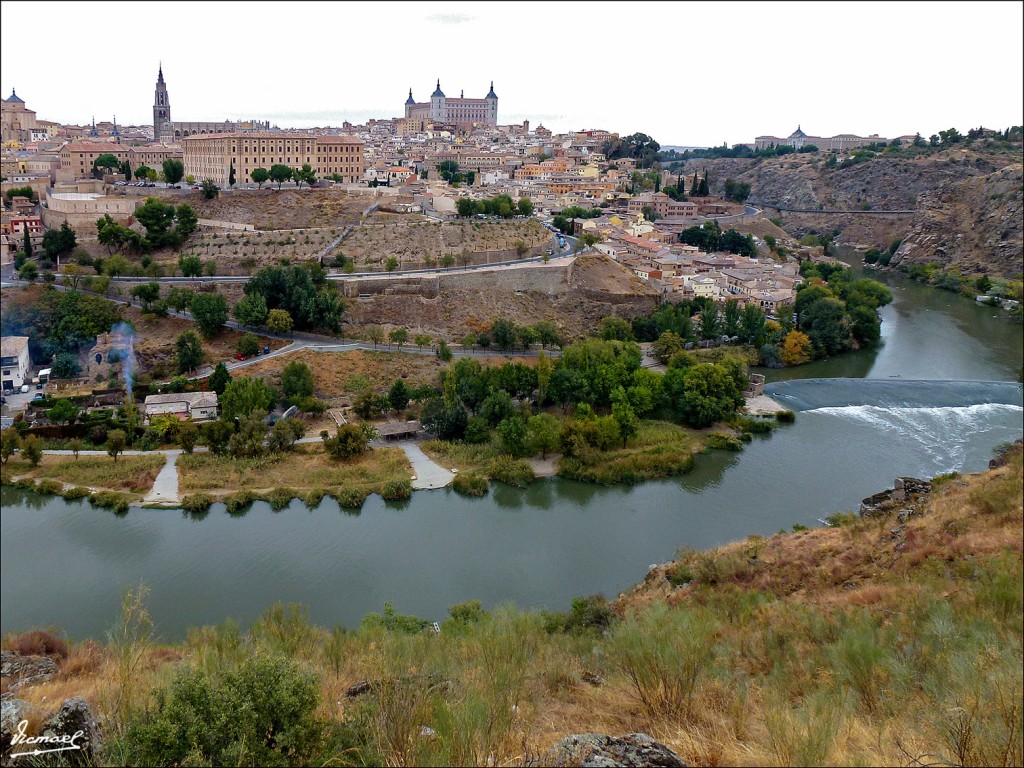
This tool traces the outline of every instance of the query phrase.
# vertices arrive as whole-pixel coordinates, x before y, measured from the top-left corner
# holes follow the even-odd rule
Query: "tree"
[[[699,332],[702,339],[708,340],[713,339],[720,335],[721,329],[719,311],[717,305],[713,302],[708,302],[700,314]]]
[[[233,160],[230,165],[229,172],[229,179],[228,181],[229,187],[234,187],[236,182],[236,175]]]
[[[18,271],[18,276],[21,281],[32,282],[38,278],[39,270],[35,263],[31,261],[26,261]]]
[[[676,403],[676,411],[684,423],[695,428],[703,428],[728,417],[742,401],[741,392],[734,379],[725,368],[719,365],[706,363],[699,363],[682,371],[682,395]]]
[[[265,421],[266,413],[262,408],[241,414],[237,418],[237,425],[228,442],[228,450],[233,457],[240,458],[249,458],[263,455],[265,451],[264,445],[269,429]]]
[[[527,422],[528,438],[529,444],[534,451],[541,451],[543,459],[546,459],[547,452],[558,449],[560,438],[561,426],[557,418],[547,413],[541,413],[529,418]]]
[[[180,182],[184,177],[184,166],[182,161],[172,158],[163,161],[162,168],[165,182],[170,185],[174,185]]]
[[[395,380],[388,392],[387,398],[392,409],[396,411],[403,411],[408,405],[410,398],[409,389],[402,378]]]
[[[188,308],[195,293],[192,289],[178,286],[173,286],[168,292],[166,299],[167,305],[179,313]]]
[[[121,166],[120,162],[114,154],[110,153],[103,153],[94,160],[93,167],[93,174],[95,179],[102,179],[104,172],[113,173],[119,171]]]
[[[204,425],[202,432],[210,451],[216,455],[223,455],[227,454],[230,439],[234,432],[234,425],[232,421],[222,417],[221,419]]]
[[[262,189],[262,184],[267,182],[270,177],[270,172],[266,169],[261,167],[253,169],[250,175],[253,182],[257,183],[258,189]]]
[[[289,363],[283,368],[281,381],[284,397],[290,401],[294,402],[313,395],[314,389],[314,382],[311,370],[305,363],[294,361]]]
[[[204,199],[210,200],[215,198],[218,196],[220,188],[212,179],[206,178],[201,184],[201,193]]]
[[[740,182],[730,178],[725,180],[724,189],[724,196],[730,200],[741,203],[748,199],[751,192],[751,184],[744,182]]]
[[[268,440],[268,448],[274,452],[282,452],[291,450],[296,442],[304,436],[306,430],[305,425],[300,419],[279,419],[271,429]]]
[[[232,313],[240,324],[246,326],[260,326],[268,319],[268,313],[266,301],[262,294],[255,293],[250,295],[246,295],[235,304]]]
[[[278,185],[278,189],[280,189],[282,183],[291,179],[293,175],[293,170],[288,166],[281,164],[274,164],[269,171],[269,179]]]
[[[130,181],[132,178],[132,173],[129,160],[126,160],[121,163],[120,168],[121,173],[124,175],[126,181]]]
[[[622,318],[615,316],[609,316],[602,319],[601,324],[600,339],[608,341],[612,340],[625,341],[633,341],[632,325],[627,321]]]
[[[640,421],[626,396],[624,389],[620,385],[612,394],[612,415],[618,425],[620,435],[622,439],[622,448],[626,447],[628,440],[635,436],[639,431]]]
[[[199,430],[196,424],[190,420],[187,420],[178,424],[176,431],[177,442],[182,448],[186,454],[191,454],[199,438]]]
[[[427,334],[416,334],[414,338],[414,342],[418,348],[422,349],[430,345],[432,341],[432,337]]]
[[[134,172],[135,178],[141,181],[150,179],[155,177],[156,172],[151,168],[143,164],[136,168]]]
[[[397,328],[390,331],[389,336],[390,342],[397,345],[400,350],[402,345],[408,340],[408,331],[404,328]]]
[[[20,441],[20,437],[17,431],[13,426],[0,431],[0,463],[6,464],[7,460],[19,449]]]
[[[127,441],[127,436],[124,430],[117,429],[109,432],[107,436],[106,447],[107,452],[113,459],[116,464],[117,457],[125,448]]]
[[[223,394],[228,384],[232,381],[232,377],[223,362],[219,362],[208,380],[208,386],[219,396]]]
[[[376,325],[371,325],[366,328],[366,336],[373,344],[376,350],[377,345],[385,340],[385,332],[382,326]]]
[[[266,322],[268,330],[274,333],[282,334],[290,332],[293,324],[292,319],[287,311],[280,309],[274,309],[269,311]]]
[[[311,168],[310,164],[306,163],[299,169],[295,169],[292,175],[297,184],[297,187],[301,188],[301,183],[306,183],[310,186],[313,186],[317,181],[316,175],[315,171]]]
[[[846,306],[840,299],[830,297],[817,300],[805,308],[799,319],[799,328],[809,336],[817,356],[833,355],[849,349],[851,345],[850,330],[850,320],[846,313]]]
[[[71,379],[76,377],[80,371],[80,367],[77,359],[75,355],[69,352],[60,352],[55,356],[51,371],[52,377],[56,379]]]
[[[516,326],[511,321],[501,318],[493,321],[490,334],[493,339],[495,344],[499,349],[506,350],[512,349],[515,345],[517,337]]]
[[[497,426],[497,432],[501,441],[502,447],[505,451],[514,457],[525,456],[528,452],[527,435],[528,431],[526,421],[517,413],[502,420]]]
[[[190,311],[203,336],[208,339],[215,335],[222,327],[228,318],[228,305],[224,296],[218,293],[198,293],[191,300]]]
[[[177,368],[178,374],[189,373],[202,364],[204,354],[201,340],[195,331],[189,330],[182,333],[175,342]]]
[[[183,256],[179,258],[179,268],[184,277],[199,277],[202,273],[202,264],[201,259],[197,256],[192,255],[190,256]]]
[[[468,415],[461,402],[456,398],[449,402],[441,397],[433,397],[425,403],[421,420],[423,428],[441,440],[453,440],[460,439],[464,434],[468,420]]]
[[[543,406],[546,401],[553,371],[553,364],[542,349],[539,354],[535,369],[537,380],[537,404]]]
[[[465,218],[471,217],[477,213],[477,202],[468,197],[458,198],[456,202],[456,209],[458,216]]]
[[[253,332],[245,332],[239,339],[236,345],[236,349],[239,354],[248,357],[256,355],[260,348],[259,338]]]
[[[56,262],[60,257],[73,251],[78,243],[75,233],[65,220],[60,228],[48,230],[43,236],[42,243],[44,252],[47,258]]]
[[[810,340],[806,334],[796,330],[792,330],[784,338],[781,355],[781,361],[783,365],[788,366],[798,365],[809,361],[812,349],[812,345]]]
[[[755,344],[757,340],[763,332],[765,323],[765,314],[761,309],[752,303],[748,303],[744,305],[741,318],[741,334],[748,344]]]
[[[502,389],[493,389],[480,404],[479,415],[483,418],[492,426],[496,426],[501,422],[515,413],[515,407],[508,392]]]
[[[361,455],[368,449],[369,436],[359,425],[351,424],[344,424],[339,426],[334,437],[329,437],[326,429],[321,435],[326,453],[333,459],[342,460]]]
[[[141,304],[142,311],[147,312],[152,302],[154,302],[159,299],[160,291],[160,285],[156,282],[150,282],[135,286],[131,291],[130,295],[139,299]]]
[[[79,410],[68,398],[61,398],[54,403],[54,406],[46,411],[48,419],[53,422],[71,424],[78,416]]]
[[[269,412],[277,398],[274,392],[262,379],[255,377],[241,377],[228,383],[221,398],[222,415],[224,419],[231,420],[238,416],[256,411]]]
[[[518,198],[517,207],[518,211],[521,216],[531,216],[534,212],[534,206],[531,200],[528,197],[522,196]]]
[[[80,452],[84,447],[84,441],[80,438],[74,438],[68,443],[68,447],[72,452],[74,456],[76,461],[77,461]]]

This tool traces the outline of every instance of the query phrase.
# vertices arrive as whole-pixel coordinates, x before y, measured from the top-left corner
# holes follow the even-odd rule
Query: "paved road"
[[[414,478],[411,485],[415,489],[429,489],[445,487],[453,481],[453,474],[436,463],[425,454],[413,441],[401,441],[389,444],[402,448],[413,467]]]
[[[172,450],[164,452],[166,457],[165,465],[158,474],[150,491],[143,500],[143,504],[178,504],[181,500],[179,489],[179,479],[176,462],[181,451]]]

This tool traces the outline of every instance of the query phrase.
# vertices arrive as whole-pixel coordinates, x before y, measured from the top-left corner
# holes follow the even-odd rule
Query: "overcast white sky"
[[[417,101],[427,101],[438,77],[447,96],[483,97],[493,79],[502,124],[526,119],[557,131],[600,127],[626,134],[643,130],[664,145],[706,145],[752,141],[756,134],[788,135],[799,123],[809,135],[933,133],[952,126],[963,130],[979,125],[1000,129],[1024,123],[1024,2],[888,2],[752,3],[594,2],[402,3],[194,2],[5,2],[0,3],[0,86],[5,99],[13,87],[40,119],[80,123],[117,117],[120,124],[151,124],[155,78],[161,59],[175,121],[263,118],[283,127],[309,127],[400,116],[410,86]]]

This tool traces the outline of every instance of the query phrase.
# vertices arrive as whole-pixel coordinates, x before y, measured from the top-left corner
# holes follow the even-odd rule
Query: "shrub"
[[[279,511],[287,507],[297,495],[295,489],[285,488],[275,488],[264,498],[275,512]]]
[[[213,503],[213,499],[207,494],[198,493],[186,496],[182,501],[182,509],[189,514],[202,514],[209,510]]]
[[[170,765],[195,764],[230,765],[301,765],[317,762],[325,742],[326,725],[316,714],[319,698],[316,677],[289,660],[258,655],[246,658],[237,671],[228,671],[213,676],[196,669],[181,670],[168,687],[157,692],[157,705],[155,709],[129,721],[124,736],[112,745],[128,764]]]
[[[381,496],[387,500],[405,500],[410,498],[412,494],[411,480],[391,480],[386,482],[380,492]]]
[[[696,609],[672,609],[662,603],[657,603],[639,613],[630,616],[613,629],[607,647],[609,661],[626,676],[638,701],[652,718],[662,715],[691,716],[693,699],[699,680],[712,662],[716,626],[712,618]]]
[[[690,583],[695,580],[694,574],[688,566],[682,563],[674,563],[666,570],[666,577],[670,584],[676,587]]]
[[[60,495],[67,500],[75,500],[89,497],[91,491],[87,488],[77,486],[63,490]]]
[[[340,507],[350,509],[360,509],[362,506],[368,494],[364,489],[351,486],[342,486],[335,491],[332,495]]]
[[[231,515],[244,514],[255,500],[255,496],[252,492],[243,490],[230,494],[223,499],[227,509],[225,510]]]
[[[492,479],[517,487],[524,487],[535,480],[534,473],[529,463],[521,459],[515,459],[510,456],[501,456],[493,461],[488,468],[488,476]]]
[[[44,479],[39,482],[37,490],[41,493],[56,495],[62,495],[63,487],[63,483],[50,479]]]
[[[776,413],[775,416],[777,422],[782,423],[795,423],[795,414],[793,411],[785,410]]]
[[[3,646],[6,650],[15,652],[23,656],[33,655],[54,656],[63,659],[68,658],[68,647],[65,640],[43,630],[33,630],[17,635],[9,636],[4,639]]]
[[[90,502],[97,507],[110,509],[117,514],[124,514],[128,512],[130,506],[128,500],[120,494],[113,491],[100,491],[93,493],[90,497]]]
[[[775,423],[770,420],[757,418],[739,417],[735,420],[734,425],[737,429],[754,434],[762,434],[770,432],[775,428]]]
[[[741,451],[743,446],[739,439],[736,436],[720,432],[716,432],[707,436],[705,440],[705,447],[712,449],[716,449],[736,451]]]
[[[481,497],[487,494],[489,488],[487,478],[475,473],[465,473],[454,476],[452,486],[455,491],[463,495]]]

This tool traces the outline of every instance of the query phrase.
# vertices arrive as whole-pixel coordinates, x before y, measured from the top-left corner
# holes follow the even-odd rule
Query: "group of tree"
[[[315,185],[318,180],[315,173],[310,164],[306,163],[299,168],[292,168],[283,164],[274,164],[269,170],[265,168],[254,168],[249,177],[261,188],[263,183],[270,181],[277,184],[279,190],[286,181],[294,180],[299,188],[304,182],[310,186]]]
[[[242,312],[249,325],[275,324],[273,329],[283,333],[293,327],[298,330],[322,329],[334,333],[339,332],[345,307],[340,294],[326,279],[326,273],[319,264],[311,263],[304,265],[276,266],[263,268],[247,282],[244,289],[245,297]]]
[[[718,222],[712,220],[700,225],[687,228],[680,233],[679,242],[694,246],[707,253],[722,251],[728,252],[747,257],[755,257],[757,252],[753,238],[750,234],[744,235],[733,229],[723,232]]]
[[[634,159],[638,168],[650,168],[658,161],[660,144],[651,137],[639,132],[620,138],[609,139],[603,143],[601,150],[609,161],[622,158]]]
[[[57,262],[61,256],[65,256],[72,253],[77,245],[77,239],[74,231],[65,220],[59,228],[46,231],[43,236],[42,243],[45,256],[50,261]]]
[[[134,253],[142,253],[165,247],[179,248],[191,234],[195,232],[198,226],[198,219],[194,209],[188,204],[174,205],[155,198],[148,198],[146,202],[136,210],[134,215],[137,222],[145,228],[145,236],[132,228],[119,224],[108,214],[97,220],[97,230],[99,242],[107,247],[108,253],[112,254],[126,249]]]
[[[33,202],[38,202],[38,196],[35,190],[30,186],[26,186],[22,187],[13,187],[8,189],[4,192],[4,196],[8,205],[12,202],[14,197],[24,197]]]
[[[290,450],[296,441],[305,435],[305,423],[299,419],[282,419],[275,422],[272,427],[268,423],[268,414],[279,400],[278,393],[257,377],[244,377],[232,380],[225,370],[224,390],[220,396],[221,418],[203,427],[203,434],[212,453],[219,455],[228,455],[238,458],[248,458]]]
[[[516,216],[529,216],[533,214],[534,208],[533,203],[526,197],[520,197],[516,203],[508,194],[501,194],[491,198],[475,200],[465,197],[458,199],[456,206],[457,212],[460,217],[471,217],[475,215],[492,215],[507,219]]]
[[[93,341],[99,333],[108,332],[113,325],[121,321],[121,307],[101,297],[74,290],[63,292],[48,287],[36,292],[23,291],[4,297],[2,319],[3,335],[29,336],[30,355],[37,360],[48,360],[62,353],[75,353],[83,346]]]
[[[554,216],[552,223],[554,227],[565,234],[570,235],[574,234],[575,222],[576,219],[587,219],[598,218],[605,213],[599,208],[595,207],[587,209],[577,206],[570,206],[565,208],[559,213]]]
[[[698,363],[690,357],[677,356],[665,375],[641,367],[642,354],[636,342],[590,338],[567,347],[555,362],[542,355],[534,368],[514,361],[490,368],[471,358],[460,358],[444,376],[442,391],[423,404],[423,426],[442,439],[464,439],[473,443],[488,439],[494,429],[506,450],[516,456],[534,450],[551,450],[589,438],[580,436],[579,429],[589,433],[590,427],[564,426],[561,431],[551,428],[552,417],[535,420],[529,407],[561,406],[564,412],[574,405],[577,413],[609,412],[607,417],[595,417],[595,427],[604,437],[596,441],[606,449],[619,443],[624,445],[636,432],[641,418],[665,418],[699,428],[729,417],[741,403],[747,380],[745,366],[736,358],[724,358],[720,364]],[[557,444],[551,434],[560,436]]]
[[[724,185],[724,197],[735,202],[742,203],[749,198],[751,191],[751,185],[746,182],[741,182],[731,178],[727,178]]]
[[[461,171],[458,162],[451,160],[447,160],[438,163],[437,168],[439,177],[443,180],[455,186],[465,182],[471,185],[475,182],[475,171],[469,171],[465,172]]]
[[[607,318],[602,326],[602,337],[643,342],[655,342],[651,352],[665,365],[675,352],[684,351],[685,345],[705,340],[719,339],[725,336],[753,346],[761,346],[765,341],[766,315],[762,309],[752,303],[741,304],[737,299],[730,299],[720,305],[706,296],[663,305],[650,315],[636,317],[622,328],[623,321],[615,323]]]
[[[539,343],[543,349],[549,346],[561,347],[564,342],[555,325],[549,321],[543,321],[530,325],[519,325],[502,317],[492,321],[491,327],[482,330],[469,332],[461,340],[462,346],[466,348],[476,347],[485,348],[494,347],[503,351],[511,351],[517,349],[527,350],[532,346]]]

